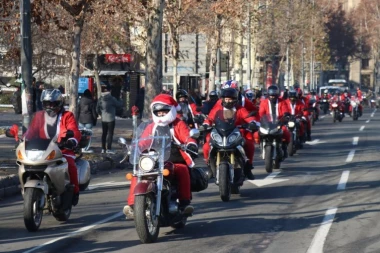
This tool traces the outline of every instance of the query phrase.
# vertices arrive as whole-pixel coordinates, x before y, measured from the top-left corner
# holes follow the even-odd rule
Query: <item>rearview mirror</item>
[[[198,139],[200,135],[200,131],[197,129],[191,129],[190,132],[190,137],[196,139]]]
[[[127,144],[127,142],[124,138],[120,137],[118,139],[118,143],[123,146],[126,146]]]
[[[14,134],[10,131],[12,130],[8,129],[5,131],[6,138],[7,137],[13,138],[14,136]]]

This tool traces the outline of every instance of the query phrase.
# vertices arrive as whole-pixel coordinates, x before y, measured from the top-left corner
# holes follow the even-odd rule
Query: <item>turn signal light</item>
[[[20,149],[17,154],[17,158],[20,160],[23,160],[24,159],[22,154]]]
[[[54,159],[56,154],[55,150],[54,150],[44,159],[46,160],[50,160]]]
[[[133,177],[133,174],[131,173],[127,173],[126,175],[126,179],[129,181],[131,181]]]
[[[163,176],[169,176],[170,172],[168,169],[164,169],[163,172]]]

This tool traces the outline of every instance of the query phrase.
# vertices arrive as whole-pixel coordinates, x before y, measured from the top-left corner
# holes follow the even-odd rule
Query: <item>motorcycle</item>
[[[340,123],[342,121],[343,117],[343,113],[339,108],[339,106],[337,102],[332,102],[331,106],[332,110],[332,111],[333,122],[336,123],[337,119]]]
[[[315,99],[311,99],[309,102],[309,107],[308,111],[310,112],[310,118],[312,125],[314,125],[318,118],[317,111],[318,113],[317,108],[317,101]]]
[[[245,142],[243,137],[241,134],[239,129],[247,129],[247,126],[235,126],[236,114],[228,116],[224,115],[224,111],[220,110],[216,114],[214,125],[211,129],[210,140],[209,162],[212,172],[216,179],[216,183],[219,187],[219,191],[222,201],[227,202],[230,200],[231,194],[239,194],[240,188],[243,184],[245,177],[243,171],[245,164],[248,160],[243,147]]]
[[[74,193],[74,185],[71,184],[69,174],[67,162],[61,151],[64,142],[75,135],[71,130],[67,131],[66,136],[61,143],[57,142],[58,137],[56,136],[52,139],[31,138],[27,139],[21,139],[18,135],[18,126],[16,125],[6,131],[6,136],[15,138],[18,143],[16,150],[17,163],[19,167],[18,172],[21,189],[24,201],[23,206],[24,223],[27,230],[32,232],[38,230],[41,224],[44,210],[52,214],[57,221],[67,221],[71,215],[72,205],[72,200]],[[90,181],[90,167],[88,162],[77,157],[76,162],[80,186],[83,191],[88,185]],[[28,130],[24,135],[28,137]]]
[[[326,115],[329,109],[329,100],[326,98],[321,98],[320,102],[321,106],[321,108],[323,111],[325,115]]]
[[[359,109],[359,102],[357,102],[353,100],[351,100],[351,112],[350,112],[354,121],[358,120],[359,116],[360,116]]]
[[[298,149],[302,149],[303,148],[303,144],[306,140],[305,136],[301,136],[301,130],[302,118],[295,116],[297,115],[292,115],[289,120],[287,124],[287,128],[288,128],[291,135],[290,141],[287,147],[289,156],[293,156],[295,154]]]
[[[145,129],[151,122],[142,122],[136,131],[135,137],[131,142],[129,160],[133,167],[133,174],[127,174],[127,179],[132,180],[133,176],[138,176],[138,182],[134,191],[135,198],[134,207],[134,219],[136,231],[142,243],[151,243],[157,240],[160,228],[170,226],[174,228],[182,228],[186,225],[187,219],[191,215],[182,213],[178,205],[178,184],[175,178],[175,164],[168,161],[177,152],[179,152],[178,147],[186,151],[185,145],[177,145],[171,141],[170,126],[161,127],[157,127],[155,131],[155,136],[142,137]],[[199,131],[196,129],[192,129],[190,132],[190,138],[199,138]],[[127,143],[122,138],[119,143]],[[208,178],[204,178],[207,185],[208,183]],[[190,170],[190,175],[194,175],[191,172],[194,168]]]
[[[259,131],[260,140],[260,145],[262,153],[262,157],[265,161],[265,168],[268,173],[272,173],[273,169],[280,169],[281,162],[284,160],[284,153],[283,149],[288,147],[283,147],[282,138],[283,131],[282,131],[280,122],[273,122],[271,119],[271,115],[267,114],[261,117],[261,125]]]

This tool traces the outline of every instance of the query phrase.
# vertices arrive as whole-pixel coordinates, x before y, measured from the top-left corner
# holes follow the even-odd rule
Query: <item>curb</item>
[[[116,154],[111,156],[103,156],[103,160],[95,161],[89,161],[91,169],[91,174],[94,175],[101,171],[109,171],[113,169],[120,169],[120,170],[128,168],[128,163],[119,164],[122,158],[123,158],[123,154]],[[0,200],[19,194],[21,194],[19,178],[17,174],[11,174],[13,175],[4,176],[0,177]]]

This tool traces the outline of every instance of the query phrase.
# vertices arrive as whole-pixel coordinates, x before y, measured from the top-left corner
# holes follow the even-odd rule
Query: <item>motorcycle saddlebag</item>
[[[189,168],[191,185],[191,192],[198,192],[207,189],[208,185],[208,177],[205,171],[201,168]]]

